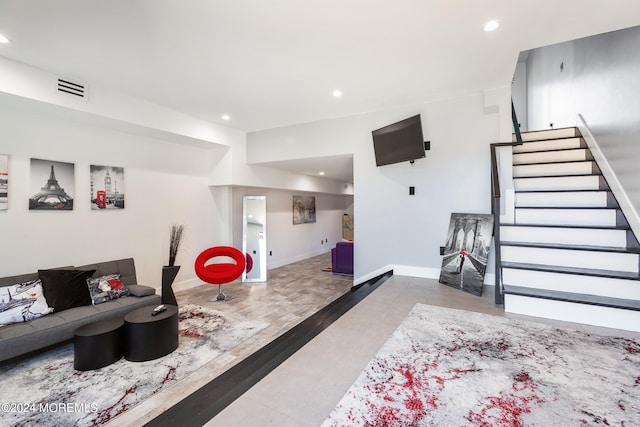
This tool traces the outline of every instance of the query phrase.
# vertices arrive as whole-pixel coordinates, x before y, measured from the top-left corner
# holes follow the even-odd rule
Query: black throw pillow
[[[97,270],[75,270],[53,269],[51,270],[39,270],[38,272],[43,288],[45,298],[49,306],[54,308],[54,312],[58,312],[64,310],[75,307],[83,306],[92,304],[87,281]]]

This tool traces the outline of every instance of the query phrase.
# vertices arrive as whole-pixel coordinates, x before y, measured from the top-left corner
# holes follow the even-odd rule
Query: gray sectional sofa
[[[160,295],[155,294],[155,289],[147,286],[142,286],[137,284],[134,259],[129,258],[119,260],[104,262],[76,267],[62,267],[63,269],[96,270],[92,277],[98,277],[113,274],[120,274],[120,280],[130,291],[130,295],[96,305],[88,305],[55,312],[26,322],[6,325],[0,327],[0,361],[4,361],[33,351],[41,349],[72,339],[75,331],[79,327],[96,321],[113,318],[122,317],[129,312],[140,307],[160,305],[161,301]],[[0,287],[8,286],[39,278],[38,272],[27,274],[0,278]]]

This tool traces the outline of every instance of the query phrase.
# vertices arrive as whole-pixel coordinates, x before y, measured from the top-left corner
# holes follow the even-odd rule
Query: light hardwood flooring
[[[353,278],[321,271],[331,265],[331,254],[324,254],[268,271],[267,281],[259,283],[244,283],[237,281],[222,286],[223,292],[234,298],[220,302],[213,302],[208,300],[218,294],[218,285],[205,285],[175,293],[179,305],[192,304],[209,307],[226,314],[232,318],[240,316],[248,319],[265,321],[269,326],[242,344],[203,367],[186,378],[117,417],[107,425],[141,426],[181,400],[251,354],[349,291],[353,283]]]

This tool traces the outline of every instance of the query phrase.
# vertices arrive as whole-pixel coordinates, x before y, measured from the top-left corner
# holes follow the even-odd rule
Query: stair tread
[[[549,178],[553,178],[576,177],[598,176],[602,176],[602,174],[598,172],[591,172],[593,173],[581,174],[571,174],[569,175],[565,174],[545,175],[523,176],[514,176],[513,179],[528,179]],[[513,165],[516,166],[518,165]]]
[[[551,209],[572,210],[570,209],[581,210],[587,210],[591,209],[596,210],[621,210],[617,207],[599,206],[553,206],[515,206],[514,209],[537,209],[542,210],[547,209],[547,210]]]
[[[558,225],[554,224],[520,223],[500,223],[500,226],[517,227],[532,227],[555,228],[582,229],[587,229],[594,230],[592,229],[613,230],[630,230],[630,227],[626,226],[600,226],[578,225]]]
[[[561,136],[550,138],[546,138],[536,139],[528,140],[530,139],[524,140],[523,138],[523,143],[543,141],[561,140],[566,139],[570,139],[580,137],[582,136],[578,134],[574,134],[573,136]],[[556,129],[541,130],[535,131],[521,132],[521,136],[524,138],[526,136],[532,135],[536,133],[548,132],[568,130],[572,128],[560,128]],[[512,137],[516,136],[513,132]]]
[[[584,251],[605,252],[640,254],[640,248],[629,248],[606,246],[585,245],[565,244],[547,243],[527,242],[505,241],[501,241],[500,246],[510,246],[527,247],[549,249],[555,249],[578,250]]]
[[[562,189],[534,190],[521,190],[515,189],[514,192],[517,193],[560,193],[575,192],[579,193],[590,192],[605,192],[609,193],[612,192],[608,189],[568,189],[560,190]]]
[[[630,272],[607,270],[560,266],[553,266],[549,265],[524,263],[503,261],[501,264],[501,268],[510,268],[549,272],[556,273],[575,274],[580,275],[633,280],[637,280],[640,281],[640,273],[636,272]]]
[[[566,151],[571,151],[580,150],[584,151],[589,149],[585,145],[585,147],[560,148],[545,149],[539,150],[527,151],[523,151],[513,152],[514,155],[526,154],[537,153],[553,152]],[[524,141],[523,146],[527,144],[527,143],[540,142],[538,141]],[[568,138],[564,138],[562,139],[566,139]]]
[[[519,166],[536,165],[552,164],[557,165],[562,164],[585,163],[595,163],[595,161],[590,159],[579,159],[577,160],[569,160],[553,161],[537,162],[533,162],[517,163],[512,165],[515,167]],[[530,152],[519,152],[513,154],[524,154]]]
[[[640,301],[595,295],[587,294],[582,294],[551,290],[515,286],[504,284],[504,293],[507,294],[525,296],[537,298],[549,299],[559,301],[572,302],[593,305],[616,308],[626,309],[640,311]]]

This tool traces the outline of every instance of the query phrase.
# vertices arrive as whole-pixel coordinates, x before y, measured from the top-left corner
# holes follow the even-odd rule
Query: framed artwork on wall
[[[316,223],[316,211],[315,196],[297,196],[293,195],[293,224]]]
[[[74,164],[70,163],[39,159],[32,158],[30,164],[30,189],[32,195],[29,200],[29,210],[73,210],[74,194]]]
[[[474,214],[452,213],[449,226],[439,282],[481,297],[483,284],[493,231],[493,214]]]
[[[119,209],[124,209],[125,205],[124,168],[120,167],[97,165],[90,165],[91,210]]]
[[[0,154],[0,211],[6,211],[8,208],[8,155]]]

